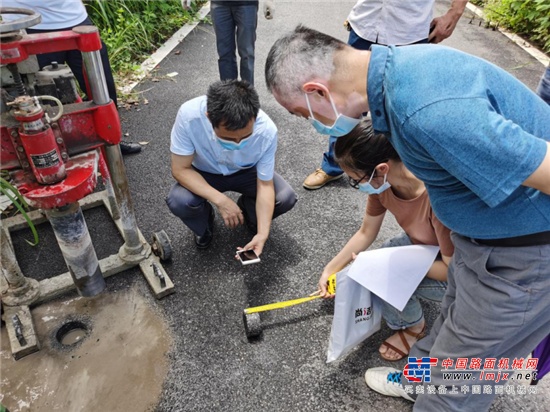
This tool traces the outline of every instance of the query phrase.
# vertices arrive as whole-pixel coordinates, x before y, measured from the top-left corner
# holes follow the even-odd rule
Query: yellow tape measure
[[[243,311],[247,314],[269,311],[275,309],[279,309],[303,303],[317,299],[321,297],[320,295],[314,295],[316,296],[311,296],[297,299],[269,304],[264,305],[250,308],[247,308]],[[335,294],[336,288],[336,275],[332,273],[329,277],[327,281],[327,291],[331,294]]]
[[[336,292],[336,274],[331,274],[333,275],[330,275],[327,281],[327,289],[328,293],[333,294],[337,293]]]

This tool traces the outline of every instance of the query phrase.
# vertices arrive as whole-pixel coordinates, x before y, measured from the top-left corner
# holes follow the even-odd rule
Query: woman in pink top
[[[446,290],[447,269],[454,250],[450,237],[450,231],[437,219],[432,210],[424,183],[419,180],[404,166],[395,150],[383,135],[375,134],[370,120],[363,120],[353,131],[337,140],[335,147],[336,160],[349,177],[350,185],[368,194],[367,208],[361,227],[342,249],[326,266],[319,281],[319,286],[322,297],[333,297],[326,291],[326,282],[329,275],[336,272],[353,260],[354,255],[370,247],[378,235],[387,210],[393,214],[404,232],[401,236],[386,241],[381,247],[391,247],[418,244],[440,246],[440,257],[435,261],[402,312],[380,299],[383,317],[390,328],[397,331],[382,344],[379,351],[385,360],[396,361],[405,357],[414,343],[426,335],[426,326],[419,298],[440,302]]]

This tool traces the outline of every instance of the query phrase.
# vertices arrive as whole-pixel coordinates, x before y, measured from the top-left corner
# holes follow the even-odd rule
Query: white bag
[[[336,291],[333,322],[332,325],[327,358],[327,363],[334,361],[346,354],[361,342],[379,330],[381,322],[381,310],[379,306],[372,297],[371,292],[353,280],[348,276],[348,272],[350,265],[341,271],[336,276]]]

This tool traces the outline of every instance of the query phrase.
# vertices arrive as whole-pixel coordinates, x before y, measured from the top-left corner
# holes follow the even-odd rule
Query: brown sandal
[[[405,349],[406,353],[399,349],[394,346],[386,341],[383,342],[381,346],[385,346],[387,348],[392,350],[401,356],[397,358],[391,358],[384,356],[386,352],[379,354],[384,359],[390,361],[399,361],[405,357],[409,354],[410,348],[409,344],[404,335],[404,332],[410,336],[414,337],[417,341],[421,339],[426,336],[426,324],[423,328],[418,334],[411,332],[407,329],[401,330],[396,331],[402,342]]]

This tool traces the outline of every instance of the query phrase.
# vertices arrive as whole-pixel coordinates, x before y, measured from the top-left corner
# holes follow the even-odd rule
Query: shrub
[[[188,11],[182,9],[181,0],[86,0],[85,4],[89,15],[94,24],[99,28],[102,39],[108,47],[110,60],[114,72],[124,75],[135,68],[136,64],[147,57],[171,35],[184,24],[192,20],[203,2],[193,2],[194,6]]]
[[[545,52],[550,52],[550,2],[547,0],[482,0],[485,4],[484,11],[487,19],[492,22],[502,25],[510,29],[516,33],[521,34],[540,46]]]

